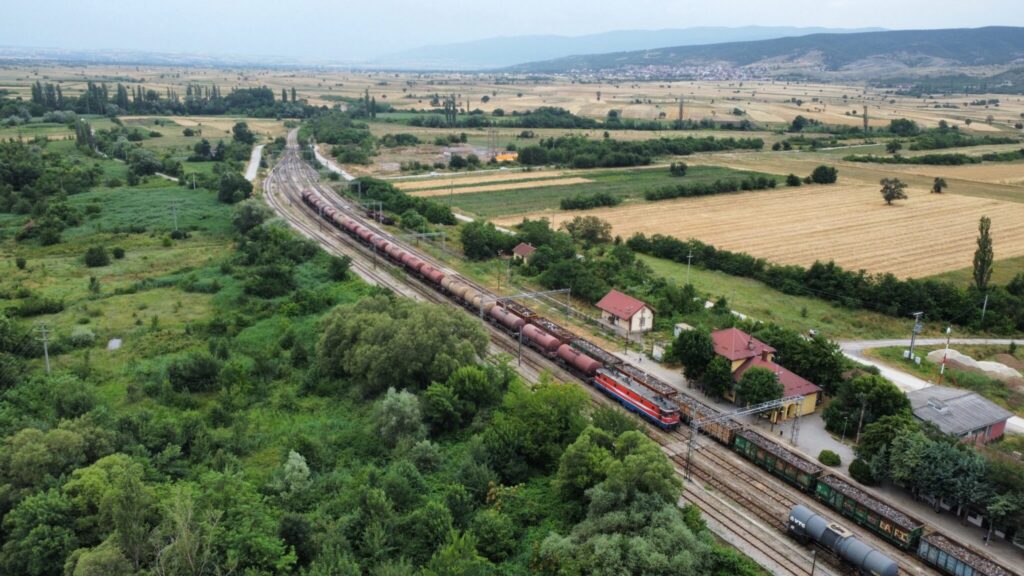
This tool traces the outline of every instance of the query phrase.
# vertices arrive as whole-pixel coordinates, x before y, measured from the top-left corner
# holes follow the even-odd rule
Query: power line
[[[40,335],[37,339],[42,342],[44,351],[45,363],[47,375],[51,375],[51,366],[48,352],[49,332],[50,332],[46,327],[45,323],[40,322],[35,329]]]

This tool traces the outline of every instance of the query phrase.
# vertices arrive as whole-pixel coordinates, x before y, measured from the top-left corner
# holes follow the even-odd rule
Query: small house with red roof
[[[737,328],[728,328],[711,333],[715,354],[730,360],[733,379],[738,382],[746,371],[755,367],[767,369],[775,373],[779,381],[784,386],[783,397],[801,397],[800,401],[788,402],[782,410],[773,413],[772,417],[775,422],[783,421],[798,415],[806,415],[814,412],[822,397],[821,388],[800,376],[774,362],[776,349]],[[734,394],[730,393],[730,400],[735,400]]]
[[[524,264],[528,264],[529,257],[536,251],[536,248],[529,244],[525,243],[520,243],[513,248],[513,259],[522,260]]]
[[[596,305],[602,312],[602,319],[614,326],[630,333],[634,332],[639,333],[651,330],[653,326],[654,310],[641,301],[628,295],[613,289],[602,298]]]

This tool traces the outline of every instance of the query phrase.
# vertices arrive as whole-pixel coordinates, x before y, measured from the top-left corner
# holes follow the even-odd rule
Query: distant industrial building
[[[933,424],[944,433],[955,436],[966,442],[984,444],[997,439],[1004,434],[1007,421],[1013,414],[976,393],[965,390],[943,386],[933,385],[907,393],[913,413],[919,420]]]
[[[755,367],[767,369],[774,373],[784,388],[783,397],[801,397],[800,401],[788,402],[783,409],[773,413],[772,418],[777,422],[814,412],[821,399],[821,388],[800,376],[774,362],[775,348],[736,328],[729,328],[713,332],[711,336],[716,354],[725,358],[731,362],[731,370],[734,381],[738,382],[746,371]],[[735,395],[731,393],[727,396],[730,401],[735,401]]]
[[[499,152],[494,157],[495,161],[500,163],[505,162],[515,162],[518,158],[518,152]]]
[[[642,301],[613,289],[604,296],[596,305],[603,313],[601,318],[613,326],[631,333],[640,333],[648,331],[653,328],[654,311]]]

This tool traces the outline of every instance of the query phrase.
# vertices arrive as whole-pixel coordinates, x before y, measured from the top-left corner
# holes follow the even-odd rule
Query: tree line
[[[637,252],[684,263],[692,250],[693,262],[706,269],[722,271],[737,276],[752,278],[784,293],[817,297],[846,307],[866,309],[897,317],[906,317],[913,312],[922,311],[930,318],[1001,333],[1010,333],[1024,329],[1024,274],[1018,274],[1007,286],[961,287],[949,282],[930,279],[899,279],[890,273],[870,274],[862,270],[855,272],[845,270],[833,262],[816,262],[809,267],[773,264],[745,253],[723,250],[697,240],[683,241],[670,236],[636,234],[626,243]],[[983,324],[981,318],[981,304],[988,294],[988,311]]]
[[[693,153],[742,149],[761,150],[764,144],[760,138],[716,138],[712,136],[697,138],[693,136],[651,139],[639,141],[620,141],[608,138],[598,140],[577,136],[562,136],[539,140],[538,144],[524,147],[519,150],[518,161],[525,165],[545,165],[550,164],[570,166],[576,168],[641,166],[650,164],[655,157],[674,155],[688,155]]]
[[[971,164],[979,164],[983,162],[1011,162],[1024,159],[1024,149],[1002,152],[992,152],[979,155],[969,155],[962,153],[939,153],[905,157],[897,153],[892,156],[880,156],[872,154],[864,155],[850,155],[843,157],[845,161],[869,163],[892,164],[910,164],[952,166]]]
[[[234,88],[225,95],[220,87],[212,85],[187,84],[184,96],[169,87],[160,92],[140,84],[134,86],[118,83],[112,88],[105,82],[88,81],[85,90],[76,98],[65,96],[59,84],[37,82],[31,88],[30,111],[33,116],[39,116],[48,111],[71,110],[81,114],[95,114],[112,116],[126,114],[179,115],[208,115],[241,114],[257,117],[283,117],[302,118],[311,114],[318,109],[300,99],[293,88],[290,100],[288,91],[282,90],[280,99],[276,98],[273,90],[267,87]]]

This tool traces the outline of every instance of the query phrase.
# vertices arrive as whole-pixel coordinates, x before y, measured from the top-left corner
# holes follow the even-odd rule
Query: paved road
[[[855,341],[840,341],[839,344],[845,356],[859,363],[877,367],[882,375],[895,383],[899,388],[905,392],[916,390],[929,386],[931,383],[913,375],[895,368],[876,359],[865,356],[865,350],[876,348],[891,347],[909,347],[909,339],[894,339],[892,340]],[[1022,339],[1013,340],[1009,339],[967,339],[955,338],[950,340],[950,345],[1009,345],[1011,341],[1021,342]],[[1007,422],[1007,433],[1024,434],[1024,419],[1014,416]],[[945,344],[946,340],[941,338],[925,338],[916,340],[917,345],[928,346]]]
[[[257,175],[260,166],[262,151],[265,146],[261,144],[253,148],[251,155],[245,174],[245,178],[250,182],[254,181]]]

